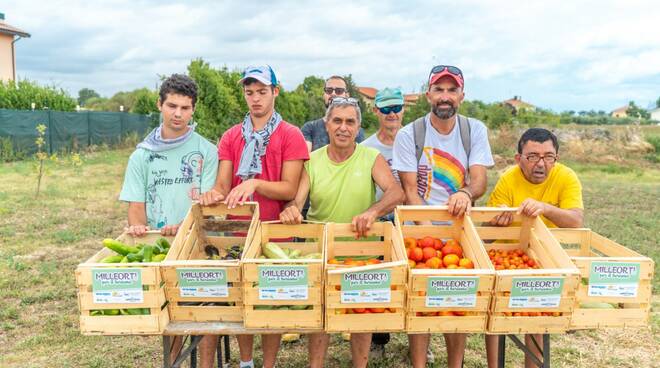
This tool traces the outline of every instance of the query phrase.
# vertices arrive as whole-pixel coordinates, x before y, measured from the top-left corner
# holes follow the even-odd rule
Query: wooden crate
[[[491,249],[513,250],[518,249],[524,250],[530,257],[540,264],[540,269],[525,269],[497,270],[493,297],[491,302],[488,327],[487,331],[494,334],[527,333],[563,333],[568,329],[575,302],[575,295],[579,281],[579,272],[540,218],[532,218],[515,214],[516,208],[473,208],[469,217],[480,226],[475,227],[487,251]],[[561,292],[557,294],[557,305],[532,308],[528,307],[510,307],[511,297],[514,280],[522,278],[532,279],[536,281],[556,281],[563,282]],[[513,225],[508,227],[489,226],[488,222],[503,211],[513,212]],[[548,312],[556,315],[550,316],[510,316],[505,314],[517,312],[531,313]],[[534,300],[528,298],[528,303]]]
[[[247,203],[232,209],[223,204],[208,206],[193,205],[180,227],[171,249],[161,267],[161,271],[165,285],[165,292],[172,321],[212,322],[239,322],[243,320],[242,287],[240,260],[209,260],[204,248],[209,244],[221,251],[235,245],[245,246],[247,241],[252,237],[258,226],[259,212],[258,203]],[[180,274],[188,270],[194,272],[216,272],[216,275],[224,273],[226,277],[226,290],[215,290],[215,297],[206,289],[206,295],[202,294],[204,286],[187,287],[180,284]],[[216,305],[221,303],[230,305]]]
[[[428,236],[443,239],[453,239],[459,241],[463,249],[464,257],[469,258],[474,264],[474,269],[413,269],[409,270],[408,287],[408,302],[406,312],[406,329],[408,333],[484,333],[487,326],[489,306],[495,280],[495,272],[482,245],[472,221],[469,217],[455,218],[448,213],[446,206],[399,206],[395,211],[395,220],[397,229],[401,234],[402,239],[410,237],[418,239]],[[428,282],[431,277],[468,278],[477,281],[475,305],[471,307],[427,307],[427,294]],[[465,316],[418,316],[418,313],[438,312],[447,311],[465,313]],[[432,221],[434,225],[416,225],[414,221]]]
[[[246,328],[268,329],[312,330],[317,331],[323,329],[323,259],[268,259],[262,258],[262,245],[274,241],[281,249],[300,250],[302,255],[317,253],[323,255],[325,240],[325,225],[321,223],[305,223],[297,225],[285,225],[275,222],[262,222],[258,227],[246,250],[245,256],[241,263],[243,272],[244,324]],[[259,288],[260,272],[267,272],[267,268],[280,267],[290,270],[296,269],[307,273],[306,298],[297,300],[285,299],[291,296],[271,295],[274,299],[262,299],[262,292],[266,294],[270,288]],[[311,306],[311,309],[296,310],[259,309],[265,306],[304,306]]]
[[[105,247],[77,267],[75,275],[78,292],[78,299],[80,314],[80,329],[82,334],[87,335],[153,335],[160,334],[168,323],[169,319],[161,276],[159,271],[160,263],[125,263],[119,264],[99,263],[100,259],[117,254],[111,250]],[[141,273],[141,280],[143,287],[143,303],[94,303],[92,274],[98,270],[112,270],[110,269],[136,271]],[[132,308],[149,308],[150,315],[129,315],[95,316],[90,313],[94,310],[119,309],[128,309]],[[149,231],[145,237],[135,238],[125,233],[116,239],[128,245],[143,243],[152,244],[157,240],[162,237],[159,231]],[[170,242],[174,241],[172,237],[165,237]]]
[[[325,259],[326,271],[325,288],[326,310],[325,316],[326,322],[325,328],[327,332],[401,332],[405,330],[405,315],[407,280],[407,259],[400,235],[389,222],[380,222],[374,224],[368,234],[368,240],[356,240],[350,224],[339,224],[331,223],[327,225],[327,245]],[[389,271],[391,285],[390,296],[390,302],[369,303],[342,303],[342,280],[346,274],[367,271]],[[363,266],[355,266],[328,264],[329,259],[343,256],[379,256],[383,257],[383,263]],[[344,313],[349,309],[362,309],[383,308],[393,312],[362,314]]]
[[[654,275],[654,264],[653,260],[623,246],[588,229],[550,229],[551,232],[564,247],[570,258],[580,271],[582,280],[578,287],[575,306],[570,325],[571,329],[617,328],[624,327],[648,326],[652,294],[652,282]],[[589,296],[589,284],[592,267],[596,262],[611,262],[617,264],[629,264],[638,269],[639,277],[636,296]],[[618,304],[618,309],[602,309],[582,308],[581,303],[600,302]]]

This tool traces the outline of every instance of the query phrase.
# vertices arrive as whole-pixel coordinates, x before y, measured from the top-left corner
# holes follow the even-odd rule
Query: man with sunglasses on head
[[[356,99],[337,97],[331,101],[326,112],[325,123],[330,142],[325,146],[311,153],[310,159],[305,165],[296,198],[290,202],[280,216],[282,223],[295,224],[302,222],[301,208],[309,195],[311,205],[306,219],[323,222],[351,223],[357,237],[364,237],[377,219],[390,212],[403,201],[403,192],[392,175],[387,163],[381,154],[375,149],[355,143],[361,120],[361,112]],[[353,367],[362,368],[367,366],[372,333],[352,333],[350,341]],[[310,367],[323,367],[329,340],[329,335],[325,333],[310,334],[309,349]],[[375,187],[379,187],[384,193],[378,202],[375,197]]]
[[[532,128],[524,132],[519,141],[515,160],[517,165],[510,168],[500,177],[488,201],[488,206],[497,207],[518,207],[518,213],[533,217],[540,216],[544,223],[550,227],[574,228],[583,227],[583,207],[581,183],[573,170],[557,162],[559,145],[556,136],[548,130],[540,128]],[[489,367],[496,367],[498,356],[498,336],[486,335],[486,342]],[[509,226],[512,222],[512,212],[503,212],[490,222],[494,226]],[[542,360],[542,353],[534,346],[533,338],[541,345],[541,335],[526,335],[526,345]],[[537,367],[527,355],[525,361],[525,367]]]
[[[275,109],[276,98],[279,94],[278,82],[274,72],[270,66],[247,67],[240,81],[249,111],[242,122],[228,129],[222,136],[218,144],[219,169],[215,185],[210,191],[202,195],[200,201],[201,205],[212,205],[219,202],[225,202],[230,209],[247,201],[255,201],[259,203],[260,220],[264,221],[277,220],[286,203],[294,198],[298,188],[304,161],[309,160],[309,154],[305,146],[303,136],[298,128],[286,122]],[[280,344],[281,334],[262,334],[263,367],[274,367]],[[240,368],[255,367],[252,359],[253,335],[237,335],[240,354]]]
[[[489,145],[486,126],[480,121],[457,114],[460,105],[464,98],[464,77],[459,68],[452,66],[439,65],[432,68],[428,78],[428,87],[426,97],[431,106],[431,112],[402,128],[396,136],[393,153],[393,169],[397,170],[406,196],[406,205],[447,205],[450,213],[454,216],[460,217],[469,212],[472,202],[484,194],[487,187],[486,169],[494,164]],[[461,367],[466,343],[466,334],[444,334],[448,355],[448,366],[452,368]],[[429,334],[409,334],[411,360],[414,367],[425,367],[430,338]]]
[[[325,125],[324,119],[322,116],[321,118],[307,122],[302,126],[301,130],[305,139],[307,146],[309,152],[314,151],[328,144],[329,140]],[[329,106],[331,99],[338,97],[350,97],[347,88],[346,80],[340,76],[334,75],[325,80],[323,97],[326,108]],[[360,127],[355,140],[358,144],[364,140],[364,130]]]

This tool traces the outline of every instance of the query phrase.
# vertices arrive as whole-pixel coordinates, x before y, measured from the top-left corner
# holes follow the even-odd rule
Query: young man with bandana
[[[260,216],[261,221],[277,220],[286,203],[295,198],[304,162],[310,158],[301,130],[284,121],[274,107],[279,91],[278,83],[274,72],[270,66],[249,66],[244,72],[240,81],[249,110],[242,123],[235,125],[223,134],[218,145],[219,168],[215,186],[208,192],[203,194],[199,202],[203,205],[212,205],[219,202],[225,202],[230,209],[249,200],[259,202]],[[263,367],[274,367],[280,343],[281,335],[262,335]],[[252,355],[253,335],[237,335],[240,352],[240,367],[253,367]]]
[[[464,80],[462,72],[455,66],[438,65],[432,68],[428,78],[428,87],[426,97],[431,106],[431,112],[399,130],[394,143],[392,168],[397,170],[406,196],[406,204],[415,205],[447,205],[451,215],[460,217],[469,212],[472,202],[484,194],[487,187],[486,169],[494,164],[489,145],[486,126],[480,121],[457,114],[460,105],[464,98]],[[448,333],[444,335],[448,354],[448,367],[453,368],[461,367],[466,343],[466,334]],[[430,334],[409,334],[412,365],[417,368],[426,366],[427,349],[430,339]]]

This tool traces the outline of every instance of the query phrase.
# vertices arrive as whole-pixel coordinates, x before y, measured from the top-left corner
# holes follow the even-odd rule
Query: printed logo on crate
[[[542,277],[532,277],[528,278],[513,278],[510,298],[509,303],[509,308],[557,308],[560,304],[564,281],[564,278]]]
[[[180,297],[229,297],[226,268],[180,268],[176,270],[179,283]]]
[[[591,262],[588,292],[588,296],[615,297],[623,297],[636,298],[638,292],[640,273],[640,263],[608,262]]]
[[[132,303],[137,304],[144,302],[144,296],[142,284],[142,269],[115,269],[103,268],[101,269],[92,269],[92,282],[93,302],[100,304]]]
[[[476,306],[477,294],[477,290],[479,282],[479,277],[429,277],[427,280],[426,307],[456,307],[471,308]]]
[[[343,273],[341,280],[341,303],[389,303],[391,300],[391,270],[374,270],[376,271],[352,272]]]
[[[258,266],[259,282],[259,300],[308,300],[308,266],[284,266]]]

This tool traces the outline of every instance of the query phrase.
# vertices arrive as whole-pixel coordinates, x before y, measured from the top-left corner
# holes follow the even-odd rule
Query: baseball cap
[[[464,78],[461,70],[454,66],[442,65],[438,65],[433,67],[429,75],[429,86],[430,86],[438,82],[439,79],[445,76],[451,77],[459,87],[464,87]]]
[[[264,66],[248,66],[243,72],[242,77],[239,81],[239,83],[243,83],[244,80],[248,78],[253,78],[266,85],[270,85],[277,86],[278,82],[274,72],[268,64]]]
[[[385,88],[378,91],[375,97],[375,106],[379,108],[388,106],[399,105],[404,105],[404,98],[400,88]]]

